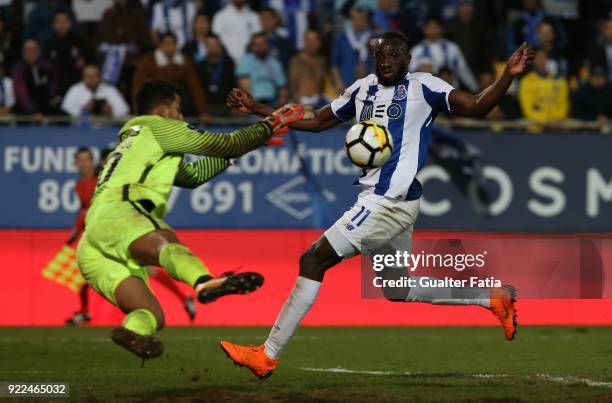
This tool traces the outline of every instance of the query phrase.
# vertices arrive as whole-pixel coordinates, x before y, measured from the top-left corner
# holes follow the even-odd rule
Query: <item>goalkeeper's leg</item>
[[[153,358],[159,356],[163,351],[163,345],[153,335],[164,326],[164,314],[158,302],[148,287],[148,278],[144,268],[125,264],[107,257],[97,248],[91,244],[87,238],[83,238],[79,245],[77,254],[79,267],[83,275],[96,292],[121,309],[126,315],[121,325],[113,330],[111,336],[113,341],[142,358]]]
[[[111,338],[116,343],[142,358],[155,358],[163,353],[163,344],[153,336],[156,332],[164,327],[164,315],[163,310],[147,285],[141,278],[131,276],[124,279],[115,289],[115,298],[117,305],[126,315],[121,326],[113,329]]]
[[[216,278],[211,275],[208,269],[200,259],[196,256],[183,244],[179,241],[175,233],[168,228],[160,228],[142,236],[131,243],[129,247],[130,256],[142,265],[157,265],[163,267],[172,278],[188,284],[194,288],[200,302],[205,303],[211,302],[222,296],[232,294],[244,294],[252,292],[261,286],[264,278],[258,273],[250,273],[226,274]]]

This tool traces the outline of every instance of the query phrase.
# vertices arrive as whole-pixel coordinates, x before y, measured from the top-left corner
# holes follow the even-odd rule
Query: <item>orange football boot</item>
[[[516,295],[516,290],[513,286],[507,285],[503,285],[502,287],[490,289],[490,309],[492,312],[500,322],[504,330],[506,339],[510,341],[514,339],[518,327],[517,316],[517,311],[514,306]]]
[[[264,351],[264,345],[256,346],[244,346],[231,343],[227,341],[221,341],[220,346],[225,353],[235,364],[249,369],[260,380],[270,377],[278,364],[278,359],[269,358]]]

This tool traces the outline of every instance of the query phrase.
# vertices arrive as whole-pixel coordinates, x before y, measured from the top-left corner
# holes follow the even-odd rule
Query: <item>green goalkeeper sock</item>
[[[142,335],[147,336],[151,336],[156,332],[157,328],[157,321],[155,317],[149,310],[145,309],[139,309],[129,313],[124,319],[122,323],[123,327],[136,333]]]
[[[209,274],[208,270],[201,260],[191,253],[187,247],[179,243],[170,243],[161,250],[159,257],[160,264],[173,279],[189,284],[190,286],[194,286],[200,277]]]

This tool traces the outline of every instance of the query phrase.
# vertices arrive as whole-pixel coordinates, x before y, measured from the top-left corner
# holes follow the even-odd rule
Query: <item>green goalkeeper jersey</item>
[[[194,188],[207,181],[230,166],[229,158],[240,156],[264,144],[272,134],[272,129],[267,123],[261,122],[249,127],[227,134],[196,130],[188,124],[182,121],[155,116],[139,116],[130,120],[121,128],[117,146],[109,156],[99,176],[90,211],[95,210],[97,205],[106,201],[136,201],[149,200],[154,206],[153,214],[160,218],[165,215],[167,208],[167,201],[173,185],[183,187]],[[205,157],[192,163],[184,163],[185,153],[203,156]]]

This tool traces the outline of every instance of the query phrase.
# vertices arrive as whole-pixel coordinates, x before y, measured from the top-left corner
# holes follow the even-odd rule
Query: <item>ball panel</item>
[[[371,121],[363,121],[352,126],[347,133],[345,140],[345,148],[351,161],[360,167],[364,168],[374,168],[382,166],[390,158],[393,148],[392,138],[388,130],[384,125]]]
[[[352,162],[361,167],[363,167],[367,165],[370,159],[371,151],[366,148],[361,142],[353,145],[347,148],[347,153]]]

